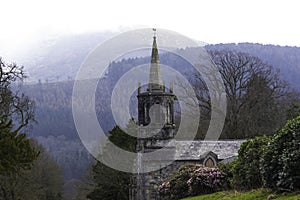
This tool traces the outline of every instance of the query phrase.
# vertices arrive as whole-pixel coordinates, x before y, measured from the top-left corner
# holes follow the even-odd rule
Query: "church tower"
[[[139,85],[138,94],[138,122],[141,131],[144,131],[144,133],[150,135],[148,138],[140,139],[140,145],[143,145],[145,152],[153,150],[160,147],[155,145],[160,141],[172,139],[174,136],[174,130],[175,126],[174,121],[174,102],[175,96],[173,93],[173,88],[172,83],[168,90],[163,83],[161,73],[159,57],[156,38],[154,34],[153,41],[151,59],[149,81],[147,90],[141,93],[141,88]]]
[[[145,162],[140,161],[137,168],[141,168],[152,166],[161,166],[162,162],[173,160],[175,146],[169,144],[174,138],[174,130],[175,126],[174,121],[174,104],[175,96],[173,93],[173,88],[172,84],[168,90],[163,83],[160,66],[158,50],[157,46],[156,35],[154,35],[153,40],[151,59],[149,81],[146,89],[142,93],[140,83],[138,90],[138,126],[139,124],[138,134],[137,149],[139,153],[147,153],[156,151],[162,148],[166,149],[162,154],[166,155],[166,160],[161,160],[161,158],[155,158],[148,160]],[[157,189],[162,180],[167,177],[160,170],[147,173],[138,173],[136,177],[136,189],[132,192],[136,194],[132,196],[131,200],[150,200],[159,198],[158,189]],[[138,157],[137,160],[141,160]]]

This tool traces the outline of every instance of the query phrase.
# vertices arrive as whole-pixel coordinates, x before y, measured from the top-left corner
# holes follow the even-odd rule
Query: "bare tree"
[[[221,115],[226,117],[224,128],[221,137],[224,138],[239,138],[252,137],[256,135],[267,134],[271,134],[284,123],[286,115],[286,110],[291,102],[292,96],[295,95],[286,83],[280,79],[279,72],[273,69],[273,67],[265,63],[258,58],[245,53],[230,51],[209,51],[210,56],[221,77],[214,77],[218,74],[213,72],[209,69],[212,64],[203,64],[199,67],[203,69],[201,73],[188,73],[189,81],[193,86],[197,99],[192,100],[198,103],[201,112],[200,127],[198,131],[198,139],[203,139],[205,135],[212,118],[212,98],[217,99],[223,95],[219,85],[214,85],[215,81],[211,81],[210,89],[206,84],[207,77],[217,80],[221,78],[224,84],[227,100],[227,113],[224,113],[224,109],[214,109],[215,116]],[[186,100],[190,101],[191,97],[190,91],[186,91],[184,95]],[[177,84],[180,88],[186,88],[185,84],[179,81]],[[225,106],[221,102],[219,106]]]
[[[14,175],[22,169],[27,169],[31,168],[33,161],[37,158],[38,154],[31,145],[29,140],[23,130],[34,120],[34,102],[30,100],[27,96],[13,89],[17,81],[22,81],[26,77],[22,67],[20,67],[15,64],[5,64],[0,57],[0,175],[5,174],[12,174]]]
[[[229,138],[240,138],[249,137],[260,134],[272,134],[275,129],[277,129],[282,122],[284,115],[279,105],[282,99],[290,95],[290,91],[288,85],[280,79],[279,72],[274,70],[273,67],[261,61],[259,58],[251,56],[245,53],[230,51],[209,51],[210,55],[217,66],[223,79],[227,95],[228,108],[224,132],[223,136]]]
[[[35,106],[34,102],[29,99],[26,95],[22,94],[15,90],[13,88],[17,82],[23,81],[26,76],[24,72],[23,67],[19,67],[18,65],[14,64],[6,64],[0,57],[0,127],[4,128],[13,122],[13,131],[18,133],[21,129],[30,124],[30,122],[34,121],[34,110]]]

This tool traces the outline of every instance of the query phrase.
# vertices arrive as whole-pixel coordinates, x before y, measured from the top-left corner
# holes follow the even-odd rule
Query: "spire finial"
[[[153,37],[156,37],[156,28],[152,28],[153,32]]]

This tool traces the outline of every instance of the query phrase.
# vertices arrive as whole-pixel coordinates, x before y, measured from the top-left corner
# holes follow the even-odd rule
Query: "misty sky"
[[[139,0],[107,0],[103,1],[79,0],[5,0],[1,0],[1,7],[0,18],[1,22],[0,45],[2,49],[19,49],[30,45],[50,35],[71,34],[78,34],[86,32],[91,32],[107,30],[119,31],[141,27],[153,27],[169,29],[181,33],[198,40],[208,43],[251,42],[267,44],[274,44],[296,46],[300,46],[300,28],[299,24],[300,14],[300,6],[298,6],[297,0],[284,0],[280,1],[276,0],[253,0],[249,1],[233,0],[208,0],[204,1],[198,0],[179,1],[171,0],[149,0],[145,1]]]

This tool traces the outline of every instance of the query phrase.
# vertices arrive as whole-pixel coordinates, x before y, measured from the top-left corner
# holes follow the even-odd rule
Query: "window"
[[[167,124],[171,124],[172,123],[171,108],[171,103],[169,102],[167,103],[166,112],[166,120]]]
[[[214,167],[215,165],[215,164],[212,158],[209,158],[205,161],[204,166],[207,167]]]

